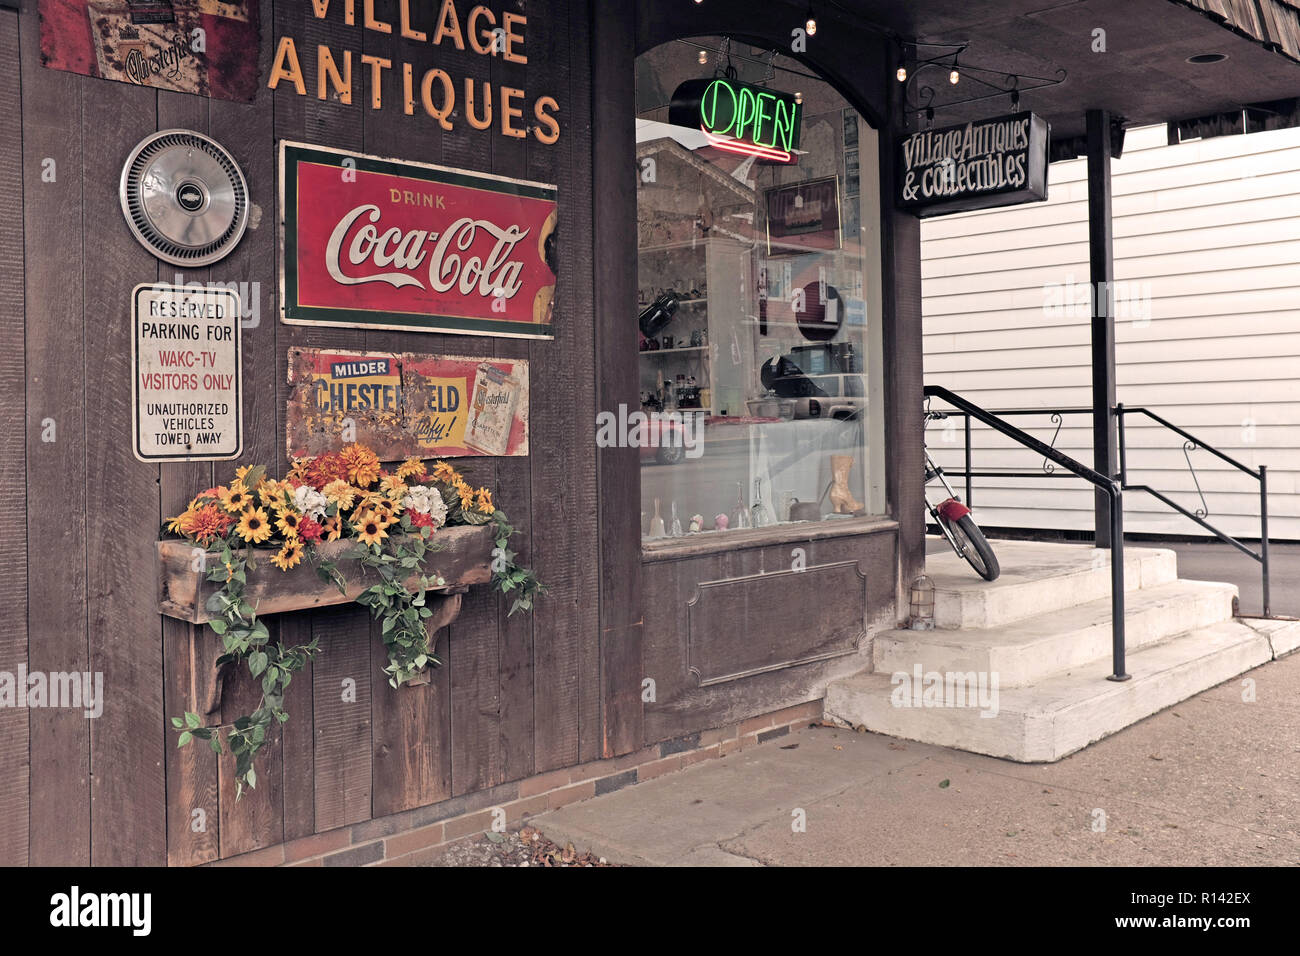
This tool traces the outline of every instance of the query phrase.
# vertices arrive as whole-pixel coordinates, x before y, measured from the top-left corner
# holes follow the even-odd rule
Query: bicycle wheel
[[[1000,574],[1000,567],[991,547],[969,513],[965,514],[954,523],[950,523],[949,527],[962,549],[964,557],[974,570],[986,581],[994,581]]]

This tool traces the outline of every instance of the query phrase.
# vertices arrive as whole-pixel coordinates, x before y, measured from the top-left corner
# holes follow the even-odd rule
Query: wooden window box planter
[[[159,563],[158,596],[160,614],[188,623],[191,679],[189,709],[203,717],[205,727],[219,723],[223,678],[228,667],[218,668],[215,662],[225,652],[222,641],[208,626],[207,600],[220,590],[218,583],[207,581],[207,571],[221,564],[218,554],[207,551],[202,562],[196,562],[199,553],[192,543],[182,540],[164,540],[157,543]],[[350,603],[379,580],[377,575],[344,556],[358,544],[354,538],[318,544],[317,561],[334,560],[347,581],[346,592],[319,577],[315,565],[305,562],[288,571],[281,571],[269,562],[274,550],[267,550],[248,575],[244,595],[260,616],[306,610]],[[432,616],[425,621],[430,636],[453,622],[460,612],[462,596],[471,585],[490,582],[494,531],[492,525],[458,525],[439,529],[430,540],[443,548],[426,556],[424,573],[429,576],[441,575],[446,585],[427,591]],[[418,585],[419,574],[412,574],[407,583],[414,590]]]

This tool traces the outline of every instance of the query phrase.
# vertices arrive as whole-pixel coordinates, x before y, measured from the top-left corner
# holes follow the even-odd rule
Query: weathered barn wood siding
[[[15,673],[28,654],[26,621],[28,590],[26,552],[26,509],[24,493],[29,435],[39,442],[39,427],[33,431],[21,410],[21,397],[17,384],[25,379],[23,257],[23,173],[25,169],[20,113],[16,110],[0,111],[0,164],[9,173],[0,180],[0,219],[9,233],[0,244],[0,374],[10,387],[9,410],[0,423],[0,671]],[[0,710],[0,861],[27,863],[30,852],[28,825],[29,785],[27,713],[17,709]],[[16,12],[0,11],[0,62],[16,64],[20,56]],[[18,103],[20,92],[19,71],[11,67],[0,78],[0,103]]]
[[[354,51],[353,104],[297,96],[289,83],[243,104],[137,88],[41,68],[37,7],[0,12],[0,58],[16,67],[0,78],[0,160],[13,172],[0,183],[0,214],[9,230],[0,246],[0,328],[7,382],[26,381],[26,416],[10,415],[0,436],[4,499],[0,512],[0,669],[103,671],[106,701],[98,721],[67,710],[0,710],[0,863],[196,864],[422,805],[635,746],[604,741],[594,572],[597,561],[591,155],[590,3],[586,0],[535,0],[527,6],[526,65],[396,39],[341,23],[341,8],[320,22],[300,0],[262,0],[261,75],[266,83],[276,36],[292,35],[311,80],[317,43]],[[241,462],[284,467],[285,351],[295,345],[527,357],[532,372],[532,457],[465,462],[470,480],[499,488],[498,501],[523,533],[515,547],[552,589],[533,616],[505,617],[508,606],[484,586],[471,590],[460,618],[437,638],[444,666],[428,686],[391,690],[380,671],[385,655],[365,612],[348,607],[271,618],[273,636],[293,643],[319,636],[326,655],[290,685],[288,722],[259,763],[259,787],[235,804],[230,762],[198,747],[178,751],[166,718],[181,711],[189,684],[186,625],[159,617],[155,606],[153,541],[159,521]],[[555,342],[283,326],[277,321],[276,143],[283,138],[559,184],[560,277]],[[249,180],[258,223],[229,258],[182,280],[256,283],[260,321],[244,329],[245,453],[239,463],[142,465],[130,453],[129,291],[137,282],[175,279],[176,270],[155,260],[131,236],[118,207],[117,178],[128,149],[151,132],[175,126],[209,133],[233,153]],[[384,110],[371,110],[363,52],[552,96],[560,103],[561,140],[554,147],[474,130],[462,121],[449,133],[423,114],[403,115],[400,70],[384,75]],[[236,679],[225,688],[223,720],[247,711],[257,692],[251,681]],[[396,23],[397,0],[377,0],[376,16]],[[45,158],[58,163],[55,183],[40,181]],[[57,441],[41,441],[44,420],[56,422]],[[343,698],[343,681],[356,681],[356,701]],[[497,17],[514,3],[492,2]]]
[[[1280,130],[1167,146],[1164,126],[1128,132],[1125,155],[1114,163],[1115,273],[1120,300],[1116,320],[1118,401],[1147,407],[1252,467],[1269,466],[1271,536],[1300,539],[1300,310],[1300,129]],[[923,228],[925,381],[950,388],[989,408],[1046,408],[1090,405],[1088,306],[1064,316],[1050,307],[1071,281],[1086,290],[1088,279],[1086,172],[1083,159],[1051,166],[1048,202],[927,220]],[[1092,490],[1070,479],[977,479],[973,500],[986,526],[1065,529],[1092,528]],[[1130,481],[1152,485],[1193,510],[1201,505],[1179,437],[1155,424],[1130,415],[1128,433]],[[1235,535],[1258,537],[1258,485],[1203,451],[1190,453],[1214,522]],[[1141,494],[1126,495],[1126,529],[1158,533],[1198,534],[1196,525]],[[975,430],[975,467],[1039,467],[1032,455],[978,425]],[[1092,459],[1087,416],[1066,417],[1056,445],[1086,463]],[[960,468],[961,433],[931,426],[928,443],[942,465]],[[1050,441],[1056,426],[1044,416],[1016,420]]]

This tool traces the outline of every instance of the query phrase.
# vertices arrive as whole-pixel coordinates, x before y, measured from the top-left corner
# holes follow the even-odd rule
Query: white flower
[[[325,514],[328,504],[326,497],[320,492],[308,485],[304,485],[296,487],[293,495],[294,508],[300,513],[319,521]]]
[[[447,507],[439,491],[434,487],[422,485],[414,485],[408,489],[402,500],[401,507],[405,510],[429,514],[433,520],[434,529],[441,527],[445,524],[447,516]]]

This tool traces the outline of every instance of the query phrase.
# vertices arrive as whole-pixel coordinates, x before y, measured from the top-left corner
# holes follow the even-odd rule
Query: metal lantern
[[[934,585],[929,577],[923,574],[913,581],[910,590],[911,628],[915,630],[929,630],[934,629]]]
[[[250,203],[247,184],[241,170],[227,151],[208,136],[189,130],[173,129],[149,135],[132,150],[121,172],[120,197],[123,213],[135,237],[159,259],[177,266],[203,267],[224,258],[238,243],[247,229]]]

